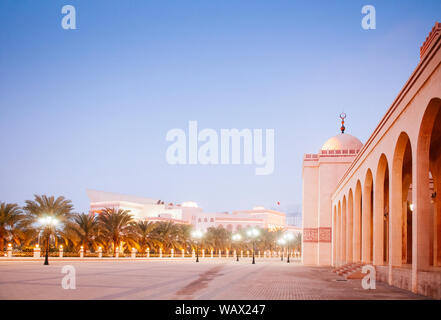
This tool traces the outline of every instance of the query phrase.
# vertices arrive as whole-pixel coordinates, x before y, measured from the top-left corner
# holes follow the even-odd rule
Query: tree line
[[[99,214],[91,213],[74,213],[72,202],[62,196],[58,197],[42,195],[35,195],[33,200],[26,200],[23,208],[17,204],[0,202],[0,251],[4,250],[8,243],[12,244],[15,250],[24,250],[32,248],[37,244],[42,248],[54,251],[62,245],[65,252],[77,252],[82,246],[85,252],[96,253],[100,246],[105,253],[115,254],[116,248],[121,248],[123,252],[129,252],[134,248],[139,252],[144,253],[149,249],[151,253],[158,252],[160,248],[164,252],[185,250],[188,254],[196,248],[195,239],[191,238],[192,225],[176,224],[171,221],[163,222],[152,222],[134,219],[129,210],[110,208],[103,208]],[[232,241],[232,232],[221,227],[207,229],[197,246],[206,250],[252,250],[252,243],[247,240],[246,230],[237,230],[243,241]],[[257,250],[281,250],[276,241],[283,235],[283,230],[271,231],[260,228],[260,234],[255,243]],[[301,245],[301,238],[299,234],[292,243],[290,249],[300,251]],[[51,223],[45,223],[46,217],[51,217]]]

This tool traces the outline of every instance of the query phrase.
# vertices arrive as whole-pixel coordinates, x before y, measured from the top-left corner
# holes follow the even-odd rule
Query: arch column
[[[392,191],[389,195],[390,199],[391,207],[389,230],[389,284],[392,284],[392,267],[398,267],[402,265],[402,207],[401,180],[401,172],[400,174],[393,172],[391,179]]]
[[[392,271],[393,267],[400,267],[402,264],[402,231],[403,199],[402,181],[403,159],[403,154],[397,155],[398,152],[403,153],[405,151],[397,151],[396,149],[392,165],[390,179],[391,192],[389,192],[390,213],[389,222],[389,258],[388,283],[392,286]],[[405,137],[400,137],[397,143],[397,149],[399,148],[404,149]]]
[[[351,189],[348,196],[347,207],[346,226],[347,230],[346,235],[346,261],[349,263],[353,262],[353,196],[352,191]]]
[[[430,234],[432,223],[432,218],[430,198],[429,175],[429,158],[428,153],[423,152],[426,146],[419,146],[416,148],[419,152],[414,156],[417,160],[412,163],[412,179],[413,183],[412,196],[414,205],[412,221],[412,291],[417,294],[418,275],[418,271],[428,270],[430,263]],[[430,139],[424,139],[429,142],[428,151],[430,144]]]
[[[346,200],[347,199],[343,198],[342,208],[341,215],[341,258],[342,264],[345,264],[346,262]]]
[[[371,226],[372,220],[372,214],[371,199],[372,195],[371,191],[372,185],[372,176],[369,169],[366,177],[364,186],[363,191],[362,218],[362,262],[367,263],[371,263],[371,258],[372,242],[371,244],[372,230]]]
[[[382,265],[384,252],[383,253],[384,225],[384,183],[381,183],[381,181],[377,181],[376,184],[374,196],[374,210],[373,235],[374,239],[373,256],[373,265]]]
[[[337,264],[337,265],[341,265],[341,205],[339,201],[338,205],[337,214],[337,225],[336,244],[336,252],[337,258],[336,256]]]
[[[376,180],[374,184],[374,210],[373,233],[373,265],[383,265],[384,261],[384,224],[385,194],[385,187],[386,170],[388,170],[387,161],[384,154],[380,159],[378,167],[376,176]]]
[[[337,220],[337,212],[335,204],[333,207],[332,224],[332,265],[335,266],[336,266],[336,235],[337,231],[336,229],[337,223],[336,218]]]
[[[371,234],[370,225],[370,201],[364,197],[365,201],[363,201],[362,216],[362,262],[367,263],[371,262],[370,261],[370,232]]]
[[[434,240],[433,247],[433,266],[440,266],[441,262],[441,204],[440,200],[441,194],[440,172],[441,168],[441,156],[432,170],[432,174],[434,187],[433,209],[434,215],[434,220],[433,233],[434,237],[433,242]]]
[[[354,224],[353,231],[353,258],[354,262],[361,262],[361,241],[360,237],[361,233],[361,201],[362,203],[361,186],[358,181],[355,193],[354,209],[353,226]]]

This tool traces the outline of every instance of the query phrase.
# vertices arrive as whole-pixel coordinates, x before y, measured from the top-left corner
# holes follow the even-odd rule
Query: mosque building
[[[303,260],[304,264],[313,265],[330,265],[332,261],[331,250],[332,220],[331,200],[332,192],[336,187],[339,180],[352,163],[363,146],[360,140],[349,134],[345,133],[344,119],[347,115],[341,114],[342,122],[341,133],[329,139],[325,143],[317,154],[308,154],[304,155],[303,164],[303,199],[302,204],[303,208],[302,212],[303,222]]]
[[[303,263],[307,265],[334,266],[342,270],[351,270],[352,266],[373,265],[376,271],[376,279],[413,292],[441,299],[441,85],[441,23],[436,23],[421,47],[419,63],[364,145],[356,138],[346,133],[343,122],[340,134],[328,140],[317,154],[304,155],[303,169]]]

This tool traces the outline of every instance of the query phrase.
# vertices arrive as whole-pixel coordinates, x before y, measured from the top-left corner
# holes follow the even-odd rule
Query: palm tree
[[[61,230],[56,227],[55,223],[60,224],[67,223],[71,217],[73,208],[72,202],[62,196],[55,198],[54,196],[38,195],[34,195],[35,200],[25,200],[26,205],[23,208],[27,214],[26,218],[29,224],[33,224],[43,221],[40,219],[51,219],[52,224],[48,223],[42,225],[42,231],[46,241],[46,255],[45,264],[47,264],[47,259],[49,247],[49,238]]]
[[[178,224],[176,226],[178,230],[178,237],[181,249],[187,250],[192,248],[191,234],[192,226],[187,224]]]
[[[205,235],[203,243],[207,248],[212,249],[222,250],[225,248],[230,248],[231,244],[231,232],[226,229],[222,227],[218,227],[216,228],[212,227],[207,229],[206,235]]]
[[[156,236],[154,231],[157,225],[158,224],[146,221],[138,221],[132,224],[132,237],[131,237],[134,241],[134,246],[139,250],[137,251],[145,252],[147,248],[152,248],[156,247],[161,246],[161,242]]]
[[[41,218],[49,216],[57,220],[58,222],[63,223],[67,222],[71,218],[73,207],[72,202],[61,195],[55,199],[54,195],[49,197],[45,195],[34,195],[35,200],[25,200],[26,205],[23,208],[28,215],[28,218],[33,222],[37,222]]]
[[[0,251],[4,250],[5,241],[12,240],[19,244],[19,236],[21,233],[21,223],[24,216],[21,209],[17,204],[13,204],[1,202],[0,205]]]
[[[156,227],[154,231],[156,235],[156,238],[161,240],[161,245],[162,249],[167,250],[172,248],[175,249],[183,249],[182,243],[180,237],[180,228],[174,223],[170,221],[166,222],[158,222]]]
[[[98,218],[92,213],[86,214],[82,213],[80,214],[74,214],[70,223],[66,225],[65,231],[71,231],[74,236],[80,241],[77,242],[81,244],[86,252],[87,249],[92,249],[96,247],[96,242],[98,234],[98,229],[99,225]]]
[[[57,231],[56,235],[56,241],[57,245],[59,244],[63,244],[66,249],[68,248],[72,249],[76,247],[80,244],[80,239],[77,234],[72,228],[73,222],[71,221],[70,220],[62,230]]]
[[[28,246],[36,240],[34,239],[38,239],[39,230],[35,229],[29,222],[30,221],[25,218],[19,224],[16,235],[14,238],[16,243],[18,243],[19,242],[22,247],[24,246]]]
[[[113,242],[113,252],[115,256],[116,249],[122,241],[130,239],[131,231],[131,224],[133,221],[133,216],[129,214],[130,210],[117,209],[113,208],[105,208],[100,212],[98,219],[100,227],[104,237],[109,241]]]

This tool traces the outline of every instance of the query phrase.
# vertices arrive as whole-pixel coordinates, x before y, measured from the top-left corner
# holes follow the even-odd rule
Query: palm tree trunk
[[[0,251],[2,252],[4,249],[4,239],[2,235],[0,238]]]

